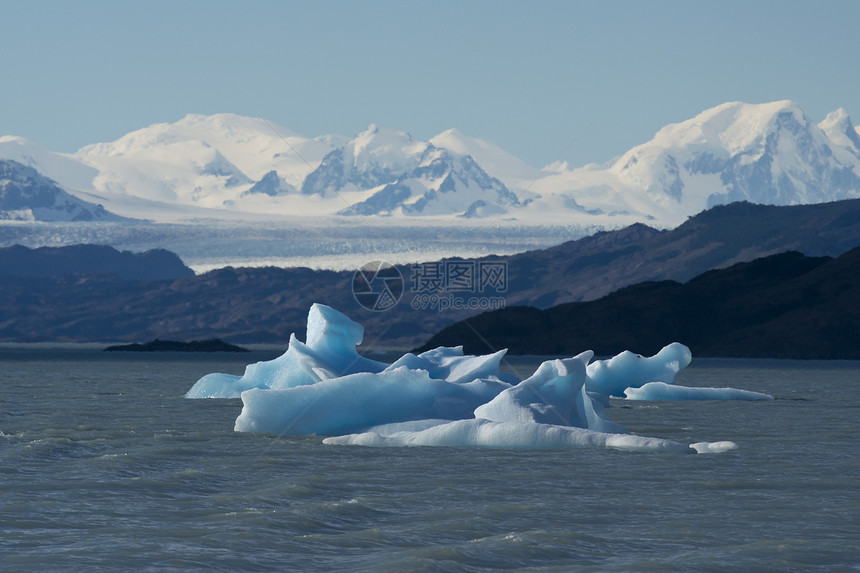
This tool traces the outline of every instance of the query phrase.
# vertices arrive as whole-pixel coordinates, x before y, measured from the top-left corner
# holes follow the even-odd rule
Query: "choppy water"
[[[318,437],[293,438],[232,433],[242,403],[237,400],[185,400],[182,395],[201,375],[214,371],[241,373],[245,363],[272,356],[120,355],[97,352],[0,349],[3,376],[0,418],[0,571],[184,570],[281,571],[855,571],[860,569],[860,451],[856,439],[860,410],[860,362],[800,362],[696,360],[677,382],[693,386],[728,386],[770,393],[778,399],[771,402],[616,403],[608,415],[636,433],[690,442],[732,440],[739,449],[716,455],[683,455],[584,449],[538,451],[436,448],[354,448],[322,445]],[[521,376],[537,365],[534,360],[518,359]]]

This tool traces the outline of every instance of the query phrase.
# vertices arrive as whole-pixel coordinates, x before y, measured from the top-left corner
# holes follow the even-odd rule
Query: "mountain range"
[[[124,135],[115,141],[88,145],[73,153],[57,153],[19,137],[0,136],[0,156],[34,169],[80,200],[98,204],[116,215],[168,222],[199,218],[245,219],[306,216],[420,219],[468,218],[473,224],[514,222],[530,225],[557,223],[619,228],[638,221],[657,227],[673,227],[706,208],[741,200],[774,205],[808,204],[860,197],[860,137],[844,109],[835,110],[817,125],[796,102],[780,101],[761,104],[730,102],[704,111],[695,117],[660,129],[654,138],[603,164],[574,168],[558,162],[537,170],[490,143],[450,129],[424,142],[403,131],[372,125],[352,138],[334,134],[308,138],[269,121],[230,114],[190,115],[174,123],[155,124]],[[61,206],[51,216],[36,208],[11,209],[0,205],[3,212],[31,210],[33,219],[70,220]]]
[[[105,267],[95,271],[52,263],[53,273],[32,273],[27,276],[0,276],[0,341],[138,341],[154,339],[197,340],[217,337],[237,343],[286,343],[291,332],[304,333],[307,310],[314,301],[334,306],[365,326],[365,349],[413,348],[444,328],[481,312],[481,306],[443,309],[423,304],[429,295],[417,287],[441,261],[423,265],[397,267],[403,282],[400,302],[382,313],[363,308],[353,295],[356,273],[294,268],[224,268],[193,276],[181,266],[171,266],[174,275],[132,281]],[[452,284],[435,293],[446,300],[479,301],[502,297],[506,306],[547,308],[563,303],[593,301],[629,285],[658,281],[685,282],[707,271],[792,250],[814,257],[836,257],[860,245],[860,199],[786,207],[736,203],[707,210],[672,230],[658,230],[639,223],[616,231],[607,231],[551,248],[504,257],[448,260],[461,269],[501,263],[506,281],[501,289],[482,291],[473,285],[471,292]],[[613,324],[618,316],[610,312],[604,315],[607,326]],[[641,342],[630,347],[645,352]],[[853,282],[856,274],[844,277]]]

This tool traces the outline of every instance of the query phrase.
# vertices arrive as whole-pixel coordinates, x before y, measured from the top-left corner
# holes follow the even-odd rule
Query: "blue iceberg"
[[[428,418],[459,419],[471,416],[476,407],[491,399],[510,384],[490,379],[477,379],[462,383],[454,383],[431,378],[426,371],[399,367],[378,373],[358,373],[325,380],[315,384],[272,390],[257,388],[242,392],[243,409],[236,421],[234,429],[241,432],[260,432],[284,434],[317,434],[328,435],[359,431],[382,424]]]
[[[314,304],[309,311],[305,344],[296,339],[295,333],[291,335],[287,351],[277,359],[248,365],[242,377],[219,373],[209,374],[200,379],[186,394],[186,398],[239,398],[242,392],[252,389],[283,389],[316,384],[321,381],[346,375],[366,372],[379,373],[389,365],[368,359],[359,355],[355,348],[363,341],[363,327],[336,310],[322,304]]]
[[[637,388],[649,382],[657,381],[672,384],[677,374],[691,363],[692,354],[685,345],[673,341],[651,357],[644,357],[629,351],[625,351],[607,360],[600,360],[589,364],[587,368],[588,378],[588,390],[595,393],[622,398],[627,388]]]
[[[593,352],[586,351],[574,357],[545,361],[525,381],[500,370],[506,350],[482,356],[465,356],[462,347],[441,347],[416,355],[408,352],[390,365],[360,356],[356,349],[363,339],[363,327],[329,306],[314,304],[309,311],[306,342],[299,341],[293,333],[287,351],[277,359],[248,365],[242,376],[214,373],[202,377],[187,393],[186,398],[241,398],[243,406],[234,426],[235,431],[298,435],[323,435],[325,444],[377,446],[467,446],[529,448],[609,447],[614,449],[712,453],[732,449],[729,441],[718,446],[701,441],[694,447],[669,440],[633,435],[606,417],[604,407],[612,396],[625,396],[643,388],[642,396],[662,395],[653,389],[671,387],[676,375],[691,362],[691,353],[686,346],[673,342],[653,357],[643,357],[626,351],[610,359],[592,362]]]

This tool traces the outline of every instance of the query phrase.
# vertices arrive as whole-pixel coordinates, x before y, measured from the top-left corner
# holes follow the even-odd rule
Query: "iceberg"
[[[689,445],[689,447],[699,454],[716,453],[722,453],[738,448],[737,444],[731,441],[720,441],[716,442],[697,442]]]
[[[314,384],[321,381],[355,373],[367,372],[378,373],[389,365],[368,359],[358,354],[355,347],[363,341],[364,328],[331,307],[315,303],[309,310],[305,343],[301,343],[292,333],[287,351],[277,359],[248,365],[242,377],[219,373],[209,374],[201,378],[186,394],[186,398],[239,398],[242,392],[252,389],[281,389]]]
[[[260,432],[280,434],[323,434],[328,435],[354,432],[382,424],[429,418],[452,420],[471,416],[475,408],[491,399],[510,385],[497,380],[479,379],[463,383],[455,383],[430,378],[427,371],[401,367],[378,373],[361,373],[325,380],[313,385],[307,385],[278,390],[254,389],[242,393],[243,409],[236,421],[234,429],[241,432]]]
[[[628,400],[663,401],[708,400],[773,400],[773,397],[767,394],[751,391],[732,388],[692,387],[687,387],[671,385],[661,382],[650,382],[638,388],[632,387],[625,390],[625,395]]]
[[[542,363],[531,377],[514,386],[503,391],[490,401],[474,410],[475,417],[495,422],[525,422],[589,428],[605,432],[624,432],[623,428],[601,416],[602,406],[595,404],[586,392],[586,367],[593,354],[591,350],[572,358],[551,360]]]
[[[665,399],[652,396],[699,396],[752,399],[753,393],[730,389],[683,388],[672,385],[677,374],[692,361],[689,348],[674,342],[650,358],[627,351],[607,360],[592,361],[593,353],[590,349],[570,358],[546,360],[525,381],[501,370],[505,349],[484,356],[465,356],[462,347],[440,347],[418,354],[406,353],[391,364],[370,360],[356,351],[363,338],[364,328],[335,309],[316,303],[310,308],[305,343],[292,334],[287,350],[276,359],[248,365],[241,376],[213,372],[199,379],[186,394],[187,398],[242,398],[242,409],[233,426],[237,432],[324,436],[323,444],[374,446],[453,446],[523,448],[603,447],[626,450],[717,453],[737,447],[733,442],[685,444],[659,438],[634,435],[606,417],[604,408],[612,396],[633,399]]]
[[[431,378],[442,379],[452,382],[463,382],[477,379],[483,377],[495,377],[516,385],[519,381],[515,376],[500,372],[500,364],[507,350],[501,350],[492,354],[483,356],[464,356],[462,346],[456,347],[440,347],[425,352],[417,356],[408,352],[387,368],[394,369],[404,366],[414,370],[426,370]]]
[[[599,360],[589,364],[587,370],[589,380],[587,389],[592,392],[610,396],[623,397],[626,389],[639,387],[649,382],[657,381],[672,384],[677,374],[691,362],[692,356],[690,349],[684,345],[674,341],[662,349],[652,357],[644,357],[629,351],[625,351],[607,360]]]
[[[365,433],[325,438],[322,443],[333,445],[388,446],[431,446],[519,448],[533,449],[587,447],[603,447],[622,450],[639,451],[657,451],[681,453],[696,453],[689,446],[670,440],[626,434],[609,433],[574,427],[550,424],[522,422],[499,422],[483,419],[470,419],[442,423],[415,431],[408,430],[390,433],[371,430]]]

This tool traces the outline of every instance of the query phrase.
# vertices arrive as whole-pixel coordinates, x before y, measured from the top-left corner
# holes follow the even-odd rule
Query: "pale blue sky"
[[[371,123],[402,129],[423,140],[451,127],[492,142],[540,167],[561,156],[574,165],[607,160],[648,139],[666,123],[682,121],[711,106],[730,100],[757,102],[796,99],[816,122],[840,106],[860,119],[860,1],[771,1],[443,2],[332,1],[326,2],[113,1],[45,2],[3,1],[0,23],[0,134],[20,135],[58,151],[72,151],[85,144],[111,140],[150,123],[176,121],[186,114],[227,112],[264,117],[309,137],[334,132],[352,136]]]

